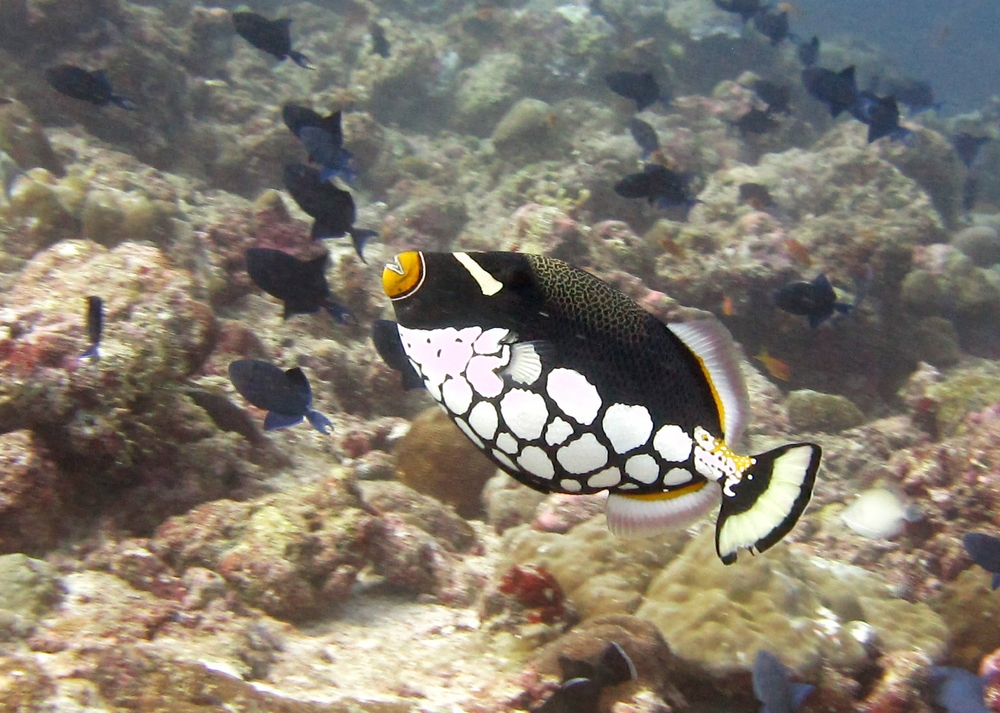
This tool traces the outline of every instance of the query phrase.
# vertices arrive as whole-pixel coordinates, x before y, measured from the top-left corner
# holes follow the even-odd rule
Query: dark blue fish
[[[65,64],[50,68],[45,71],[45,77],[49,84],[60,93],[75,99],[87,101],[102,107],[110,104],[114,104],[126,110],[136,110],[135,104],[128,99],[114,93],[112,85],[104,70],[89,71],[73,65]]]
[[[810,95],[826,104],[829,108],[832,117],[836,117],[845,110],[851,110],[858,102],[858,92],[855,75],[855,67],[851,65],[838,73],[821,67],[808,67],[802,71],[802,81],[807,91]]]
[[[614,93],[636,102],[636,110],[641,111],[658,101],[668,104],[670,100],[669,94],[661,91],[659,86],[651,72],[641,72],[622,71],[605,74],[605,82]]]
[[[852,116],[869,127],[867,139],[870,143],[887,136],[899,140],[904,140],[913,132],[899,125],[900,115],[896,99],[891,96],[880,97],[869,91],[861,91],[854,106],[849,109]]]
[[[87,307],[86,320],[90,347],[78,358],[83,359],[91,360],[95,362],[99,360],[99,347],[101,339],[103,326],[103,302],[101,298],[97,296],[87,296]]]
[[[790,682],[788,669],[772,654],[765,650],[760,650],[755,659],[752,676],[753,691],[758,701],[762,703],[761,713],[795,713],[814,687],[810,685]]]
[[[287,127],[302,143],[308,152],[310,161],[321,166],[320,179],[326,181],[338,176],[350,185],[356,176],[350,166],[351,153],[343,147],[342,117],[340,112],[334,112],[325,117],[307,107],[287,102],[282,109],[282,116]]]
[[[660,146],[657,133],[653,127],[648,123],[636,117],[632,117],[629,122],[629,130],[634,140],[641,150],[641,157],[645,159],[658,150]]]
[[[764,7],[753,16],[754,27],[757,31],[769,39],[772,46],[776,46],[786,39],[791,37],[787,11],[768,7]]]
[[[779,128],[780,123],[771,116],[770,112],[759,110],[761,109],[752,108],[732,124],[738,128],[742,136],[746,136],[750,134],[762,134],[769,133]]]
[[[790,114],[790,108],[789,104],[791,96],[791,89],[789,85],[785,84],[780,84],[767,80],[760,79],[754,82],[751,86],[754,92],[767,106],[767,111],[773,114],[777,113],[786,114]]]
[[[992,574],[992,586],[995,591],[1000,585],[1000,539],[991,535],[980,533],[967,533],[963,538],[963,543],[967,552],[975,563]]]
[[[906,106],[911,112],[916,113],[931,109],[941,109],[942,103],[936,100],[934,90],[928,82],[912,78],[901,78],[877,81],[877,90],[895,98],[900,103]],[[872,86],[872,91],[876,91],[876,87]]]
[[[744,23],[752,17],[764,9],[764,7],[759,0],[713,0],[715,5],[722,10],[740,15],[741,18]]]
[[[818,37],[814,35],[810,40],[798,43],[797,48],[798,57],[801,63],[806,67],[814,66],[819,61],[820,41]]]
[[[311,232],[312,239],[333,238],[350,235],[357,254],[364,261],[363,250],[366,243],[378,234],[372,230],[353,228],[356,217],[355,205],[351,194],[322,179],[319,170],[300,164],[287,164],[284,171],[284,182],[286,188],[303,211],[315,219]]]
[[[952,144],[963,163],[968,167],[971,167],[978,157],[982,146],[992,140],[987,136],[975,136],[964,132],[957,135],[952,138]]]
[[[671,170],[659,164],[645,164],[642,172],[631,174],[625,177],[614,186],[614,191],[620,196],[631,199],[644,198],[651,204],[655,204],[660,208],[675,206],[683,206],[688,209],[698,201],[689,194],[689,181],[687,176]]]
[[[795,282],[785,286],[775,292],[774,299],[776,306],[785,311],[795,315],[807,317],[810,327],[816,327],[835,313],[847,314],[853,309],[852,305],[837,302],[835,291],[825,274],[820,274],[811,282]]]
[[[260,248],[251,248],[246,251],[247,270],[252,281],[262,290],[284,302],[283,319],[298,314],[312,314],[324,308],[341,324],[352,324],[357,323],[349,309],[333,300],[325,275],[328,258],[326,254],[309,261],[303,261],[279,250]]]
[[[399,335],[397,323],[390,320],[378,319],[373,322],[372,329],[372,340],[379,355],[390,368],[400,372],[402,387],[406,390],[426,388],[422,379],[416,371],[406,355]]]
[[[369,29],[372,40],[372,52],[379,55],[384,58],[390,57],[390,44],[385,34],[384,29],[381,25],[376,22],[372,22]]]
[[[598,713],[602,689],[636,679],[636,673],[634,664],[622,648],[616,642],[610,642],[601,652],[596,664],[560,656],[559,662],[563,673],[563,684],[539,707],[534,709],[533,713]]]
[[[984,700],[984,690],[983,679],[970,672],[960,668],[936,666],[931,668],[931,683],[935,703],[943,708],[949,713],[988,713]]]
[[[290,58],[298,65],[307,69],[312,69],[305,55],[291,49],[290,26],[292,20],[288,18],[270,20],[260,14],[248,11],[238,11],[232,13],[233,24],[237,33],[255,47],[270,54],[280,60]]]
[[[253,405],[268,412],[264,422],[264,430],[275,430],[295,425],[305,418],[319,433],[328,434],[331,423],[327,417],[311,409],[312,395],[308,380],[300,368],[296,367],[284,371],[268,362],[252,359],[241,359],[231,363],[228,370],[230,379],[237,391]]]

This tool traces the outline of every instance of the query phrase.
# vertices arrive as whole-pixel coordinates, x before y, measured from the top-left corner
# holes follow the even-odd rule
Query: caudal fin
[[[762,553],[781,540],[795,525],[810,500],[821,457],[821,447],[810,442],[785,445],[754,457],[755,461],[739,482],[723,490],[723,499],[716,527],[716,547],[718,556],[726,565],[734,562],[741,547]]]

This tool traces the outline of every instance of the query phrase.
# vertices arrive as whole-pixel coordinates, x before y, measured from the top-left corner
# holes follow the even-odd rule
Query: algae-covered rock
[[[875,630],[876,646],[882,651],[921,648],[932,658],[942,655],[947,631],[941,619],[923,604],[919,606],[894,597],[876,576],[862,569],[825,560],[802,558],[789,547],[777,547],[758,557],[743,557],[727,568],[715,556],[712,532],[708,529],[695,539],[651,583],[636,616],[653,620],[677,655],[699,664],[717,674],[746,667],[760,648],[780,652],[784,663],[801,672],[825,661],[837,666],[853,667],[869,659],[865,646],[851,633],[858,627],[847,623],[861,620]]]
[[[515,81],[523,69],[523,60],[514,53],[491,53],[462,73],[460,83],[455,94],[455,113],[452,120],[456,127],[473,135],[486,136],[516,99],[518,91]]]
[[[857,426],[864,422],[864,415],[856,405],[844,396],[803,389],[791,392],[786,402],[790,425],[799,431],[821,431],[834,433]]]
[[[397,479],[415,490],[454,506],[461,516],[471,517],[482,512],[481,494],[484,485],[496,471],[496,466],[483,455],[458,429],[443,411],[435,406],[424,411],[414,420],[410,429],[395,449]]]
[[[2,98],[0,102],[0,149],[10,155],[23,170],[34,168],[43,168],[57,176],[62,176],[64,171],[41,126],[26,105],[14,99]]]
[[[946,437],[959,432],[965,415],[1000,401],[1000,370],[994,363],[986,361],[978,361],[951,371],[937,383],[928,386],[926,393],[936,404],[936,420],[939,433]]]
[[[554,136],[552,129],[554,113],[551,106],[543,101],[530,98],[524,98],[517,102],[500,120],[490,137],[499,154],[507,158],[524,157],[534,162],[550,153]]]
[[[928,602],[932,609],[942,617],[951,633],[952,643],[948,657],[956,665],[975,670],[983,657],[1000,648],[1000,628],[996,624],[1000,619],[1000,599],[994,596],[989,573],[976,567],[963,572],[953,581],[946,584],[940,593]]]
[[[989,267],[1000,262],[1000,234],[995,226],[985,225],[977,225],[965,228],[955,233],[951,239],[951,244],[967,256],[979,267]]]
[[[41,617],[57,603],[62,595],[57,573],[53,567],[44,561],[33,559],[19,553],[0,556],[0,608],[28,620],[35,620]]]
[[[56,545],[60,537],[65,534],[65,524],[58,516],[63,507],[61,475],[55,463],[35,449],[30,433],[26,431],[18,431],[0,436],[0,552],[44,553]]]
[[[919,321],[912,333],[912,354],[919,361],[923,361],[938,367],[951,366],[959,361],[961,354],[958,332],[950,321],[942,317],[932,316]]]

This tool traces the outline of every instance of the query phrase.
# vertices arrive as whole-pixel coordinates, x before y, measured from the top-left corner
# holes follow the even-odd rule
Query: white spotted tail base
[[[607,283],[556,260],[514,253],[403,253],[383,273],[383,285],[396,310],[399,357],[416,374],[465,435],[506,473],[542,492],[587,493],[608,490],[607,523],[617,535],[645,535],[688,524],[721,504],[716,531],[717,553],[724,563],[734,562],[739,549],[766,550],[791,530],[808,503],[821,457],[815,444],[791,444],[755,456],[739,455],[728,444],[740,444],[749,411],[735,348],[726,330],[714,320],[665,326]]]

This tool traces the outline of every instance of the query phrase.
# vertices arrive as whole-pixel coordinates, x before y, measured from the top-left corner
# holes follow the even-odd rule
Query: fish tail
[[[376,231],[368,229],[351,229],[349,233],[358,256],[363,262],[367,262],[363,255],[363,251],[366,244],[373,238],[379,236]]]
[[[324,306],[331,316],[339,323],[343,325],[357,325],[358,322],[351,310],[345,306],[338,303],[330,299]]]
[[[95,362],[99,361],[100,357],[99,350],[99,345],[95,343],[89,346],[85,352],[80,355],[79,360],[89,360]]]
[[[314,69],[309,63],[308,59],[305,55],[300,52],[296,51],[291,51],[288,56],[299,66],[306,69]]]
[[[770,548],[790,532],[804,511],[810,500],[821,458],[821,447],[811,443],[796,443],[784,445],[753,457],[753,463],[738,481],[724,483],[722,503],[716,527],[716,547],[718,555],[726,565],[734,562],[741,547],[760,553]]]
[[[118,95],[112,95],[111,100],[113,103],[125,110],[134,111],[138,108],[136,104],[126,97]]]
[[[325,416],[317,411],[311,410],[306,412],[306,417],[309,422],[316,430],[325,435],[329,433],[332,426],[331,421]]]

